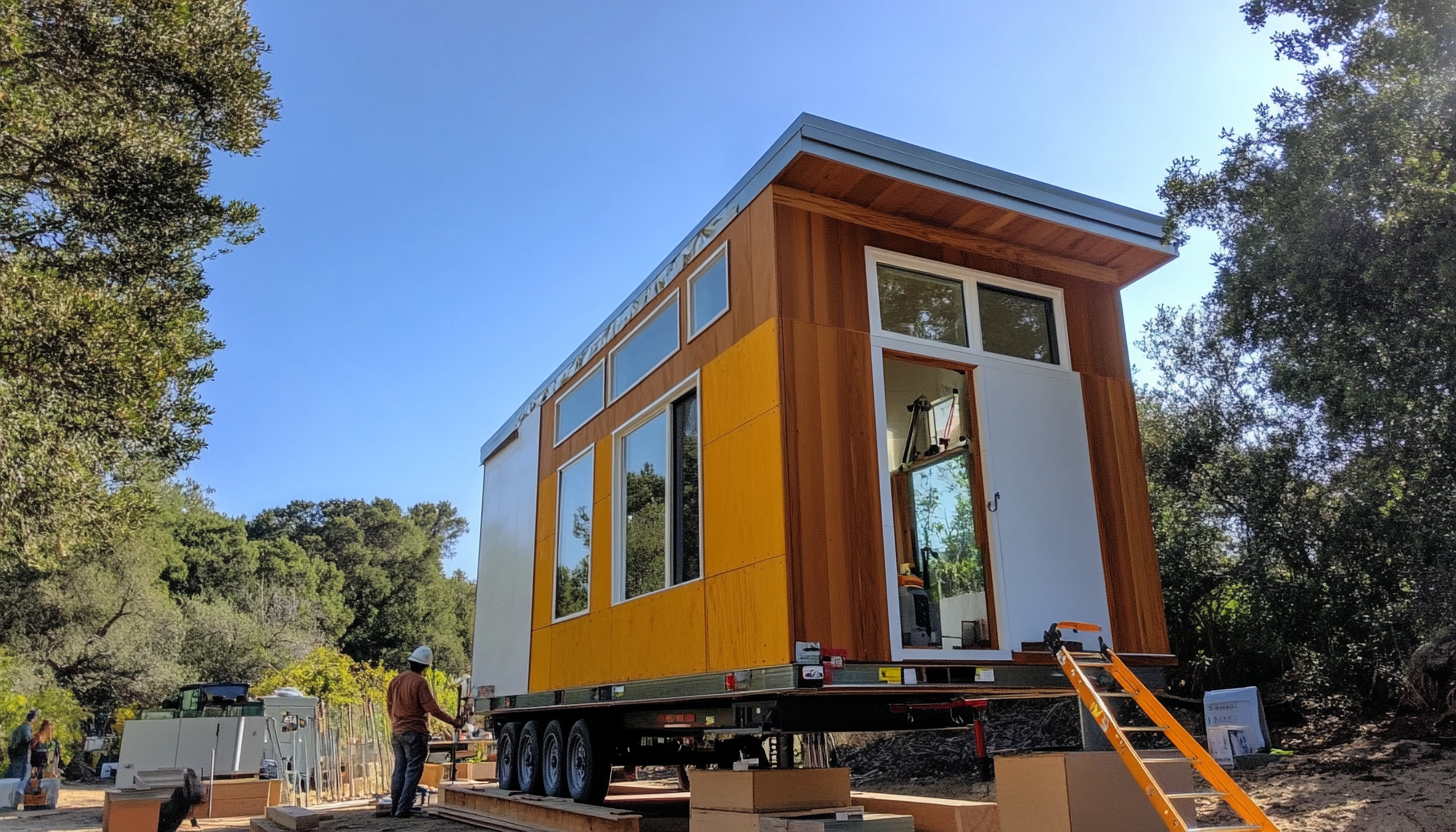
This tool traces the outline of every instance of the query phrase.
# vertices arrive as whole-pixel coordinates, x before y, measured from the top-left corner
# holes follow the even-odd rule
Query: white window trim
[[[1065,373],[1071,371],[1070,346],[1067,335],[1064,291],[1059,287],[1026,281],[901,253],[866,246],[866,277],[871,320],[872,340],[894,349],[910,352],[922,352],[931,346],[939,354],[964,363],[982,363],[986,360],[1005,362],[1018,366]],[[877,267],[879,263],[913,270],[962,283],[969,347],[910,336],[885,330],[881,327]],[[1059,361],[1055,364],[990,352],[983,349],[977,283],[980,283],[1052,299]]]
[[[907,350],[899,343],[871,346],[872,380],[875,405],[877,464],[880,481],[880,506],[887,598],[887,610],[892,661],[1008,661],[1013,658],[1011,649],[969,650],[952,647],[943,641],[941,648],[904,647],[898,634],[899,610],[896,539],[888,457],[888,427],[886,423],[883,363],[885,350],[946,358],[965,364],[965,348],[954,347],[958,354],[950,354],[951,347],[922,339],[908,339],[918,346],[934,343],[948,348],[944,350]],[[988,512],[986,516],[987,566],[993,579],[1006,574],[1002,560],[996,514]],[[991,599],[999,641],[1004,645],[1008,626],[1004,589],[993,583]],[[978,435],[976,462],[981,482],[988,485],[992,480],[989,458]],[[987,425],[982,397],[974,396],[977,424]],[[971,367],[970,390],[977,390],[976,368]]]
[[[611,519],[612,533],[612,605],[631,602],[703,580],[705,576],[703,525],[703,495],[702,390],[697,370],[672,389],[626,421],[612,433],[613,467]],[[698,398],[697,414],[699,443],[699,519],[699,576],[677,584],[671,583],[672,525],[669,517],[665,525],[665,581],[664,588],[629,598],[625,597],[625,456],[623,445],[626,436],[662,413],[668,413],[668,455],[669,459],[668,496],[675,492],[671,461],[671,404],[689,391],[696,391]]]
[[[601,359],[565,390],[557,395],[553,409],[553,421],[552,430],[554,436],[560,423],[560,403],[599,369],[603,369],[603,391],[602,402],[596,410],[569,433],[553,442],[553,448],[557,447],[566,441],[573,435],[584,427],[605,410],[608,379],[605,367],[605,359]]]
[[[585,609],[560,617],[556,616],[555,602],[557,596],[559,572],[559,559],[561,543],[560,524],[562,505],[561,495],[562,479],[562,472],[582,461],[584,457],[592,457],[592,500],[593,510],[592,523],[595,527],[595,496],[594,444],[589,444],[586,448],[558,467],[556,474],[556,514],[553,532],[554,541],[552,570],[553,578],[553,586],[550,602],[552,609],[552,624],[565,621],[588,614],[591,610],[591,590],[592,554],[589,547],[587,553],[588,569],[588,602]]]
[[[631,341],[642,328],[655,321],[656,317],[668,306],[679,300],[679,289],[673,289],[668,295],[610,350],[606,359],[607,367],[606,392],[608,406],[627,394],[680,351],[683,343],[682,334],[682,307],[680,303],[677,308],[678,324],[674,329],[676,344],[659,362],[647,370],[619,394],[613,397],[612,393],[615,370],[614,359],[617,352]]]
[[[684,318],[688,331],[687,344],[691,342],[729,312],[731,308],[731,266],[728,256],[729,241],[724,241],[686,280],[684,284],[687,301],[687,314]],[[724,263],[725,271],[725,307],[698,329],[693,330],[691,320],[693,313],[693,289],[696,279],[721,259]]]

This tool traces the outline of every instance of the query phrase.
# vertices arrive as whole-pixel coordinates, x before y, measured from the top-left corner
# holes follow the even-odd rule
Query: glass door
[[[894,521],[894,557],[898,603],[898,626],[902,647],[937,650],[995,649],[996,641],[979,469],[969,375],[965,369],[884,353],[883,368],[887,459]]]

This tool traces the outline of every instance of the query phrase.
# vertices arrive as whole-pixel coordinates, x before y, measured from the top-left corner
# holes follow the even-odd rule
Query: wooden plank
[[[785,187],[775,187],[774,198],[778,204],[904,235],[952,246],[1014,262],[1021,262],[1094,281],[1117,285],[1124,282],[1123,276],[1113,269],[974,234],[933,226],[920,221],[878,212],[845,202]],[[984,233],[989,234],[1014,221],[1017,214],[990,224]]]
[[[640,815],[619,809],[575,803],[568,798],[537,797],[495,788],[448,785],[441,788],[440,802],[435,811],[468,816],[510,832],[527,832],[533,830],[550,830],[554,832],[639,832]]]
[[[623,602],[612,607],[612,676],[607,681],[627,681],[658,678],[704,672],[706,664],[706,630],[703,581],[693,581]]]
[[[782,430],[780,408],[774,408],[704,446],[702,469],[703,574],[712,576],[785,553],[785,532]]]
[[[317,813],[301,807],[289,806],[274,806],[267,809],[266,817],[270,821],[284,828],[301,832],[317,829],[320,822],[321,816]]]
[[[879,489],[867,334],[784,319],[783,323],[785,356],[784,377],[789,568],[794,639],[847,650],[851,660],[880,661],[889,659],[889,637],[884,584],[884,555],[878,510]]]
[[[1120,653],[1165,654],[1169,653],[1156,550],[1152,532],[1145,471],[1136,419],[1134,396],[1130,380],[1088,375],[1083,376],[1082,383],[1094,495],[1107,589],[1113,642]]]

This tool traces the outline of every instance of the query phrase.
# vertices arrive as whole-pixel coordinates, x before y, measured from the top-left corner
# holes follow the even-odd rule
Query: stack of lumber
[[[641,815],[625,810],[577,803],[568,798],[543,797],[486,786],[452,785],[441,786],[439,802],[428,810],[430,814],[502,832],[639,832]]]
[[[864,792],[852,792],[852,801],[869,812],[907,814],[913,816],[916,832],[1000,832],[997,803]]]
[[[690,800],[690,832],[914,832],[913,819],[908,815],[886,814],[866,814],[862,807],[851,805],[848,768],[829,769],[777,769],[734,771],[697,771],[692,773]]]

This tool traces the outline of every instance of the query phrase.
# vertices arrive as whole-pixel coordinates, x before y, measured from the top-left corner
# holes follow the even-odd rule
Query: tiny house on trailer
[[[1177,256],[1161,239],[1162,218],[804,114],[691,233],[481,448],[484,481],[474,658],[477,709],[498,731],[503,785],[598,798],[610,765],[723,761],[761,754],[760,736],[960,725],[966,702],[993,697],[1072,694],[1041,641],[1050,621],[1095,623],[1127,662],[1158,686],[1170,656],[1118,290]]]

